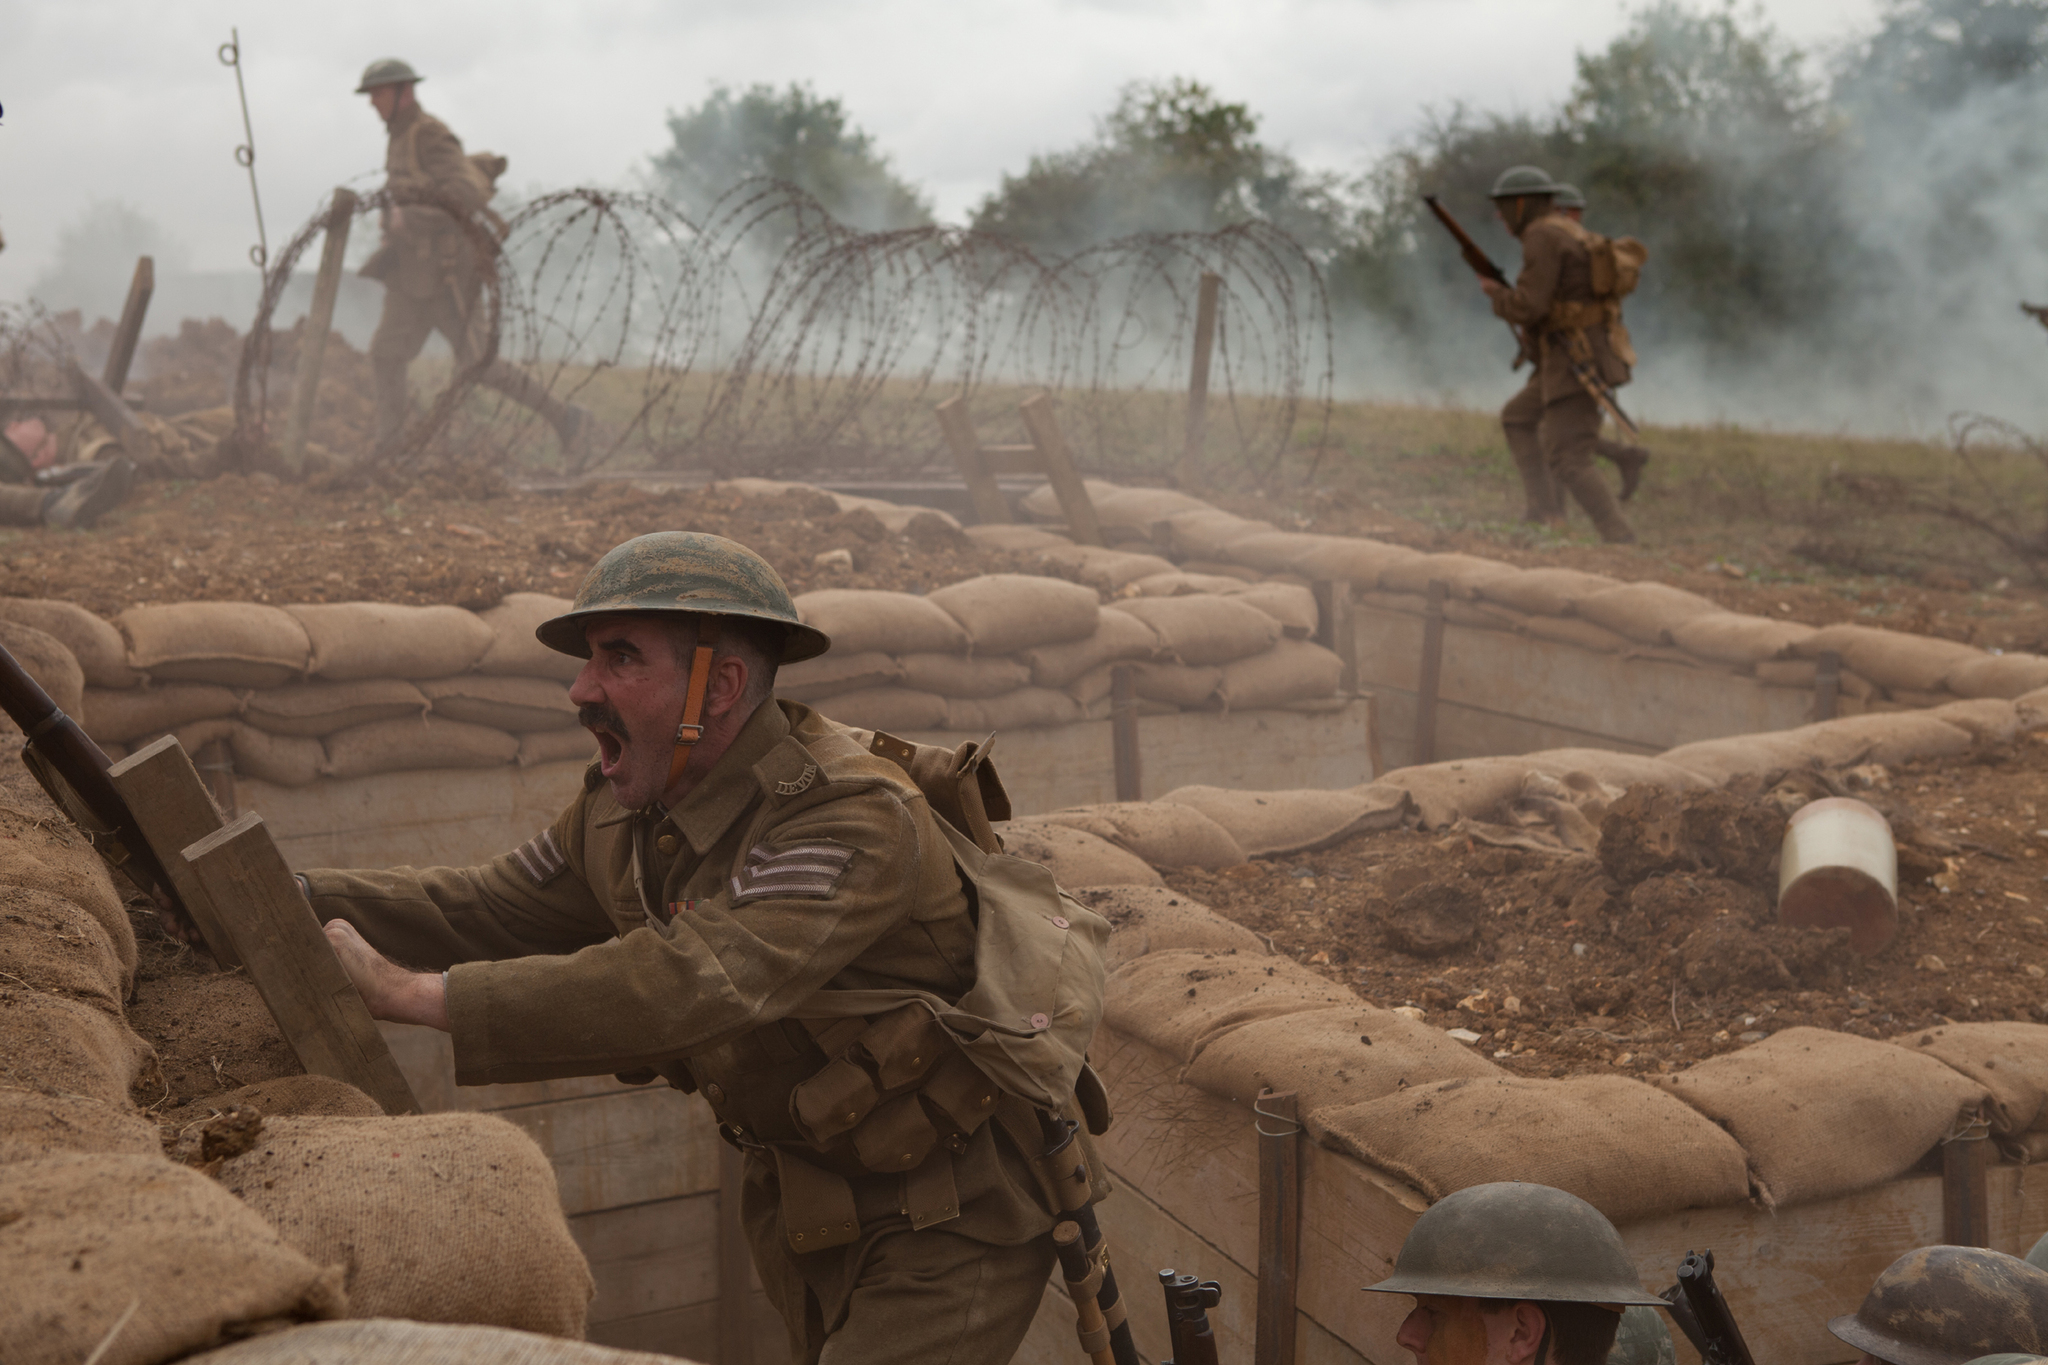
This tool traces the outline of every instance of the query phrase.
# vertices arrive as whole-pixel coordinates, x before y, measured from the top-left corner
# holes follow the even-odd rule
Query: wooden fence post
[[[1258,1268],[1254,1365],[1294,1365],[1297,1327],[1297,1284],[1300,1237],[1300,1126],[1296,1092],[1275,1093],[1267,1089],[1256,1098],[1253,1105],[1259,1155]]]
[[[1071,452],[1055,415],[1053,398],[1042,392],[1020,404],[1020,412],[1067,522],[1070,537],[1079,543],[1102,546],[1105,542],[1094,507],[1074,464]]]
[[[1350,580],[1318,580],[1311,585],[1318,610],[1317,643],[1337,654],[1342,664],[1338,690],[1345,696],[1355,695],[1359,689],[1352,590]]]
[[[102,374],[103,383],[115,394],[120,394],[125,387],[154,288],[153,258],[144,254],[138,259],[120,320]]]
[[[1138,722],[1138,699],[1135,689],[1135,666],[1119,663],[1111,668],[1111,731],[1116,800],[1122,802],[1142,800],[1142,763],[1139,745]]]
[[[1941,1145],[1943,1164],[1943,1241],[1947,1246],[1990,1247],[1986,1171],[1991,1146],[1988,1125],[1981,1119]]]
[[[1444,607],[1448,594],[1448,584],[1445,580],[1433,579],[1428,582],[1423,639],[1415,713],[1414,763],[1419,765],[1435,761],[1437,714],[1445,623]]]
[[[346,247],[357,203],[357,195],[347,188],[336,188],[328,217],[322,254],[309,313],[303,321],[290,411],[279,459],[294,477],[302,472],[304,448],[313,415],[318,386],[344,262]]]
[[[1196,480],[1198,463],[1203,453],[1206,433],[1206,407],[1211,361],[1216,330],[1220,276],[1213,272],[1203,272],[1199,285],[1188,396],[1185,440],[1175,482],[1183,489],[1191,488]]]

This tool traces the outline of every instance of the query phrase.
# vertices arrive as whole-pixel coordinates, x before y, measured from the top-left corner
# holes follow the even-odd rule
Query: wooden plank
[[[153,257],[145,255],[138,258],[124,306],[102,374],[102,380],[108,390],[117,395],[124,390],[154,288]]]
[[[991,474],[1028,474],[1043,477],[1045,470],[1038,446],[1031,444],[1000,444],[979,446],[979,456]]]
[[[1412,762],[1418,766],[1435,761],[1438,704],[1442,666],[1445,623],[1444,606],[1448,593],[1448,585],[1444,580],[1431,579],[1428,584],[1427,603],[1419,664],[1416,719]]]
[[[1199,282],[1185,428],[1185,440],[1177,471],[1177,485],[1184,490],[1195,487],[1198,479],[1197,468],[1205,447],[1207,402],[1211,362],[1215,339],[1221,277],[1213,272],[1203,272]]]
[[[1818,654],[1813,697],[1812,718],[1815,722],[1836,719],[1839,701],[1841,662],[1839,652],[1829,650]]]
[[[418,1113],[417,1103],[362,999],[339,962],[260,816],[250,813],[194,842],[183,851],[273,1017],[305,1070],[342,1079],[371,1095],[389,1114]]]
[[[1119,664],[1112,667],[1111,710],[1110,716],[1112,760],[1117,802],[1142,800],[1142,760],[1138,709],[1139,701],[1135,688],[1135,667],[1128,664]]]
[[[69,378],[80,403],[122,447],[124,453],[141,467],[156,461],[155,443],[128,405],[99,378],[85,372],[73,356],[66,361]]]
[[[1317,643],[1337,654],[1342,664],[1338,688],[1340,694],[1351,695],[1359,691],[1359,682],[1354,607],[1350,583],[1345,580],[1318,580],[1311,585],[1318,610]]]
[[[591,1326],[586,1339],[596,1344],[617,1348],[680,1356],[717,1365],[716,1310],[714,1301]],[[788,1338],[779,1317],[762,1294],[755,1296],[752,1312],[755,1329],[753,1348],[756,1365],[785,1365],[789,1361]]]
[[[715,1191],[718,1187],[718,1150],[724,1146],[716,1136],[708,1105],[664,1086],[495,1111],[530,1134],[553,1162],[564,1212],[576,1214]]]
[[[196,874],[182,855],[188,846],[221,828],[224,819],[205,783],[175,736],[165,735],[109,767],[109,780],[131,809],[137,823],[204,938],[209,952],[223,969],[231,970],[243,963],[230,931]]]
[[[301,338],[291,403],[280,458],[286,469],[295,476],[302,472],[304,447],[312,418],[350,231],[358,199],[353,191],[344,187],[335,189],[325,229],[323,248],[310,309],[301,327]]]
[[[935,410],[944,438],[967,487],[978,524],[1004,524],[1012,521],[1008,504],[996,482],[993,471],[984,457],[963,398],[956,396],[939,403]]]
[[[226,740],[213,740],[203,745],[192,760],[223,821],[236,818],[238,814],[232,751]]]
[[[1053,398],[1042,392],[1020,404],[1020,411],[1066,520],[1070,536],[1079,543],[1101,546],[1106,543],[1092,502],[1074,464],[1071,450],[1057,420]]]
[[[1987,1128],[1982,1128],[1942,1144],[1942,1242],[1948,1246],[1990,1247],[1987,1171],[1991,1145]]]
[[[610,1074],[533,1082],[460,1087],[455,1082],[452,1044],[448,1034],[436,1029],[381,1021],[379,1027],[425,1112],[461,1111],[486,1112],[634,1091],[641,1089]],[[656,1088],[667,1089],[665,1082],[654,1082]]]
[[[719,1263],[705,1251],[716,1235],[719,1199],[712,1192],[578,1215],[568,1219],[569,1228],[589,1263],[597,1288],[587,1316],[592,1325],[698,1304],[719,1295]],[[749,1285],[743,1276],[740,1287],[743,1300]]]
[[[718,1299],[718,1340],[720,1365],[752,1365],[754,1354],[753,1296],[758,1284],[741,1212],[743,1160],[739,1151],[721,1140],[718,1156],[720,1181],[716,1202],[716,1280]]]
[[[1296,1299],[1301,1223],[1299,1150],[1301,1135],[1296,1092],[1269,1093],[1260,1095],[1254,1107],[1259,1151],[1259,1250],[1254,1365],[1293,1365],[1296,1351],[1297,1304]]]

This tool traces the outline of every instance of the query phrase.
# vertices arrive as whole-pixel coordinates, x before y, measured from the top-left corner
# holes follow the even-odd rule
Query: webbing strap
[[[684,711],[676,733],[667,784],[671,788],[678,782],[689,761],[695,744],[701,740],[704,728],[701,719],[711,673],[711,667],[719,634],[719,624],[715,618],[706,616],[701,620],[686,691]]]

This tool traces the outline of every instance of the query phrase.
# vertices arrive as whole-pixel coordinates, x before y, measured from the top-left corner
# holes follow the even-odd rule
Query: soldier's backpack
[[[1637,287],[1649,253],[1645,244],[1632,236],[1610,238],[1587,230],[1591,283],[1595,297],[1602,299],[1619,299],[1633,292]]]

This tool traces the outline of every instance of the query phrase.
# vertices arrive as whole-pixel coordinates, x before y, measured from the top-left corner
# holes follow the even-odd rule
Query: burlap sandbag
[[[204,748],[217,740],[227,742],[235,772],[280,786],[299,787],[309,785],[327,773],[328,755],[324,742],[318,738],[274,734],[246,724],[237,719],[219,719],[194,722],[174,732],[181,745],[197,764],[207,761]],[[388,725],[418,725],[420,721],[379,722]]]
[[[416,1323],[385,1318],[322,1323],[276,1332],[190,1358],[191,1365],[373,1365],[674,1365],[681,1357],[620,1349],[500,1328]]]
[[[131,1087],[154,1056],[153,1050],[121,1017],[86,1004],[0,981],[0,1086],[76,1094],[111,1104],[127,1103]]]
[[[1089,888],[1068,888],[1071,894],[1109,921],[1112,927],[1105,958],[1107,968],[1112,971],[1134,959],[1155,951],[1188,950],[1210,954],[1239,954],[1249,957],[1269,957],[1269,950],[1252,931],[1217,914],[1184,893],[1166,887],[1117,886]]]
[[[1382,1098],[1310,1111],[1308,1128],[1321,1142],[1409,1181],[1433,1200],[1475,1184],[1513,1180],[1550,1185],[1584,1198],[1617,1224],[1692,1209],[1744,1204],[1750,1193],[1742,1148],[1715,1124],[1641,1082],[1618,1076],[1582,1076],[1556,1081],[1499,1076],[1479,1079],[1462,1078],[1410,1087]],[[1842,1141],[1853,1142],[1861,1135],[1845,1130]]]
[[[516,760],[521,769],[547,763],[571,761],[586,763],[597,756],[598,748],[592,733],[579,727],[570,729],[535,732],[517,736],[519,744]]]
[[[1135,690],[1140,698],[1189,710],[1206,708],[1216,699],[1223,680],[1223,669],[1211,666],[1195,667],[1172,663],[1141,662],[1132,664]]]
[[[522,592],[507,594],[498,605],[479,614],[482,621],[492,629],[493,641],[476,663],[476,671],[491,676],[528,676],[550,678],[565,682],[573,681],[585,660],[560,653],[541,644],[534,633],[541,624],[572,609],[572,601],[543,594]]]
[[[223,1163],[219,1183],[274,1227],[283,1241],[319,1264],[344,1264],[350,1312],[358,1316],[501,1326],[581,1339],[593,1282],[562,1214],[552,1166],[530,1136],[501,1117],[478,1113],[445,1113],[401,1118],[271,1117],[256,1147]]]
[[[819,700],[814,704],[818,711],[841,724],[869,730],[883,730],[896,733],[946,728],[947,700],[937,695],[898,687],[878,687],[846,693]]]
[[[1031,684],[1043,687],[1066,687],[1096,668],[1115,662],[1149,660],[1159,651],[1158,635],[1151,627],[1127,611],[1099,610],[1095,631],[1077,640],[1025,650],[1018,656],[1029,669]]]
[[[1789,731],[1745,735],[1691,743],[1668,750],[1660,756],[1663,761],[1695,773],[1713,785],[1719,786],[1740,777],[1763,776],[1775,771],[1811,766],[1798,740]]]
[[[1291,571],[1311,580],[1348,581],[1360,590],[1372,590],[1380,583],[1382,573],[1424,556],[1422,552],[1403,546],[1365,539],[1355,539],[1320,546],[1299,556],[1291,567]]]
[[[377,1101],[348,1083],[325,1075],[310,1073],[277,1077],[205,1097],[164,1112],[161,1117],[165,1126],[174,1129],[206,1119],[236,1105],[253,1107],[266,1116],[377,1118],[386,1116]]]
[[[1227,710],[1242,711],[1273,707],[1304,700],[1335,695],[1345,666],[1336,653],[1306,640],[1284,638],[1262,654],[1224,664],[1217,693]]]
[[[1209,504],[1192,495],[1171,489],[1107,487],[1103,491],[1091,494],[1100,523],[1106,527],[1121,527],[1148,534],[1153,524],[1176,514],[1208,508]]]
[[[1501,804],[1520,795],[1533,764],[1526,758],[1520,756],[1453,760],[1392,770],[1368,785],[1368,789],[1407,792],[1424,829],[1444,828],[1463,818],[1486,821],[1497,819]]]
[[[30,626],[0,618],[0,642],[28,674],[56,703],[60,709],[84,725],[87,721],[84,703],[85,679],[79,663],[70,650],[56,637]]]
[[[1484,629],[1507,631],[1518,631],[1529,614],[1499,604],[1477,599],[1447,598],[1443,608],[1445,619],[1452,624]]]
[[[1280,581],[1268,581],[1235,589],[1228,595],[1258,608],[1274,618],[1281,626],[1284,636],[1297,640],[1309,639],[1316,634],[1320,619],[1315,596],[1311,589],[1299,584]]]
[[[117,1103],[73,1094],[0,1087],[0,1166],[66,1153],[91,1153],[157,1157],[162,1152],[160,1126],[125,1100]],[[6,1173],[0,1171],[0,1185],[6,1182]]]
[[[2012,1137],[2035,1128],[2048,1128],[2048,1026],[2009,1021],[1949,1025],[1898,1035],[1892,1043],[1936,1059],[1957,1071],[1988,1094],[1992,1130],[1998,1137]]]
[[[1474,585],[1478,596],[1530,615],[1559,617],[1570,616],[1579,600],[1621,584],[1608,576],[1568,568],[1517,569]]]
[[[340,731],[326,740],[326,775],[343,779],[400,771],[493,767],[515,762],[520,742],[513,734],[479,725],[428,717],[423,719],[377,722]]]
[[[1084,886],[1138,885],[1163,885],[1163,879],[1144,861],[1104,839],[1077,829],[1039,819],[1003,822],[995,826],[1008,854],[1046,865],[1061,885]]]
[[[1361,1005],[1308,1011],[1256,1022],[1217,1037],[1205,1046],[1181,1079],[1210,1093],[1248,1107],[1262,1088],[1297,1092],[1299,1112],[1377,1099],[1407,1087],[1456,1078],[1500,1075],[1500,1069],[1474,1048],[1450,1038],[1443,1030],[1382,1009]]]
[[[1244,578],[1176,570],[1170,573],[1153,574],[1138,580],[1132,586],[1138,596],[1181,596],[1193,594],[1216,594],[1227,595],[1245,588],[1251,584]]]
[[[87,687],[123,689],[140,686],[142,676],[128,665],[126,641],[112,623],[71,602],[49,599],[0,598],[0,618],[44,632],[61,642],[79,664]]]
[[[1624,789],[1633,785],[1648,784],[1672,791],[1696,790],[1710,785],[1697,773],[1661,758],[1600,749],[1568,748],[1534,752],[1520,757],[1531,769],[1562,780],[1579,773],[1608,785]]]
[[[422,682],[419,690],[431,701],[434,716],[515,732],[573,728],[578,725],[576,705],[569,699],[568,689],[552,681],[538,678],[488,677],[479,675]]]
[[[0,984],[10,983],[50,992],[91,1005],[111,1015],[120,1013],[127,977],[111,937],[92,914],[72,900],[34,884],[0,883]]]
[[[301,623],[284,609],[255,603],[199,601],[129,608],[114,620],[127,642],[129,664],[154,680],[214,683],[231,687],[275,687],[304,676],[311,661],[311,644]]]
[[[2014,703],[1998,698],[1982,698],[1974,700],[1948,702],[1932,708],[1929,714],[1938,720],[1967,731],[1980,748],[2000,748],[2013,742],[2022,731],[2021,718]]]
[[[901,658],[902,685],[913,690],[928,692],[950,698],[993,698],[1030,686],[1033,679],[1030,668],[1019,660],[1003,656],[969,657],[947,654],[921,653],[905,655]]]
[[[1726,611],[1701,612],[1677,623],[1666,632],[1670,643],[1690,654],[1717,662],[1740,666],[1784,659],[1799,643],[1814,632],[1813,627],[1800,623]]]
[[[84,700],[85,718],[82,724],[90,736],[100,742],[128,742],[142,737],[166,733],[194,721],[236,715],[242,707],[241,699],[229,687],[205,684],[171,683],[130,690],[87,690]]]
[[[2048,657],[2026,653],[2015,652],[1999,655],[1986,655],[1959,664],[1948,670],[1943,679],[1946,689],[1962,697],[2015,699],[2038,688],[2048,686]]]
[[[327,1271],[284,1243],[261,1217],[208,1177],[156,1155],[60,1155],[9,1166],[0,1193],[0,1335],[9,1365],[78,1365],[106,1343],[98,1365],[152,1365],[250,1333],[342,1315],[347,1309],[339,1266]],[[133,1303],[136,1310],[117,1334],[112,1331]]]
[[[1230,541],[1226,548],[1227,555],[1233,561],[1269,574],[1290,572],[1294,564],[1304,555],[1326,547],[1334,538],[1330,536],[1286,531],[1259,532]]]
[[[1194,807],[1166,801],[1137,801],[1086,806],[1053,812],[1037,819],[1079,829],[1118,845],[1157,869],[1200,867],[1212,871],[1246,862],[1245,853],[1230,832]]]
[[[1702,616],[1723,613],[1723,608],[1710,599],[1658,581],[1630,582],[1576,599],[1573,614],[1639,643],[1652,645],[1670,643],[1670,633],[1681,624]]]
[[[835,647],[817,658],[781,666],[776,674],[775,691],[777,696],[805,702],[874,687],[889,686],[902,680],[903,668],[891,655],[877,651],[847,652]]]
[[[1929,692],[1943,690],[1945,677],[1953,670],[1987,657],[1982,650],[1965,644],[1868,626],[1842,624],[1825,626],[1795,645],[1794,652],[1804,658],[1816,658],[1825,651],[1837,652],[1843,665],[1887,689],[1897,688]]]
[[[979,699],[947,698],[945,729],[985,733],[1038,728],[1075,723],[1085,718],[1082,705],[1066,691],[1025,686],[999,696]]]
[[[1228,831],[1249,858],[1321,848],[1358,833],[1398,827],[1414,808],[1404,791],[1366,787],[1344,792],[1309,789],[1254,792],[1192,784],[1166,793],[1158,801],[1194,807]]]
[[[1763,1202],[1782,1207],[1873,1188],[1906,1172],[1963,1121],[1975,1116],[1991,1098],[1983,1086],[1923,1051],[1817,1028],[1795,1026],[1741,1050],[1705,1060],[1682,1072],[1656,1078],[1654,1082],[1725,1129],[1746,1151]]]
[[[1210,559],[1228,559],[1227,548],[1232,542],[1279,529],[1269,522],[1244,518],[1213,507],[1175,514],[1167,518],[1172,546],[1185,558]]]
[[[794,599],[801,619],[830,636],[833,648],[851,653],[877,651],[894,655],[916,652],[966,653],[969,645],[968,634],[954,617],[927,598],[906,593],[845,589],[826,589],[800,595]]]
[[[1023,574],[995,574],[967,580],[932,591],[926,601],[949,614],[965,633],[975,655],[1007,655],[1041,646],[1083,639],[1093,634],[1098,626],[1099,596],[1094,589],[1057,579]],[[913,651],[900,647],[895,652],[902,656]]]
[[[1187,950],[1156,951],[1128,962],[1109,976],[1105,995],[1104,1026],[1148,1044],[1183,1065],[1194,1061],[1213,1040],[1258,1021],[1334,1007],[1359,1007],[1362,1003],[1353,991],[1280,956],[1225,955]]]
[[[0,805],[0,886],[21,886],[61,897],[85,911],[103,931],[120,969],[120,993],[124,1000],[132,988],[138,957],[133,926],[107,867],[82,834],[38,791],[22,793],[23,806]]]
[[[1531,615],[1518,624],[1518,629],[1528,636],[1597,652],[1618,653],[1630,649],[1633,643],[1629,638],[1598,624],[1582,619]]]
[[[1825,767],[1846,767],[1868,762],[1893,765],[1917,759],[1955,756],[1969,752],[1975,743],[1969,731],[1925,713],[1900,712],[1847,717],[1800,727],[1782,734],[1808,764]]]
[[[317,738],[357,725],[424,715],[430,706],[429,700],[412,682],[394,678],[339,683],[317,682],[249,693],[240,714],[250,726],[273,734]]]
[[[498,637],[493,625],[467,610],[450,605],[410,606],[379,602],[292,605],[285,609],[302,625],[312,646],[311,673],[332,682],[375,678],[436,679],[470,671],[494,646]]]
[[[1469,598],[1476,596],[1482,585],[1505,574],[1516,572],[1512,567],[1499,561],[1458,553],[1440,553],[1423,555],[1388,565],[1379,575],[1379,587],[1385,591],[1426,595],[1431,580],[1446,581],[1450,595]]]
[[[1072,575],[1078,583],[1103,592],[1116,592],[1127,584],[1151,575],[1174,570],[1171,562],[1153,554],[1085,545],[1064,544],[1045,549],[1038,556],[1038,562]]]
[[[1111,608],[1135,616],[1156,632],[1163,653],[1191,667],[1219,665],[1265,651],[1281,636],[1280,623],[1253,605],[1228,597],[1189,596],[1165,598],[1140,597],[1121,601]]]
[[[1007,524],[988,524],[965,527],[965,534],[972,540],[985,548],[1014,553],[1028,553],[1073,544],[1068,538],[1036,527]]]

